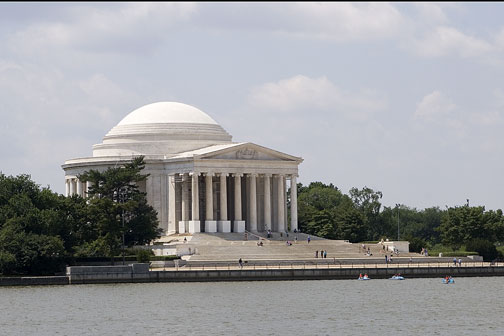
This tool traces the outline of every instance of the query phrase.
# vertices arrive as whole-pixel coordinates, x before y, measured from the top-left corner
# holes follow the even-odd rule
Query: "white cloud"
[[[456,109],[456,105],[447,97],[439,91],[435,91],[425,96],[424,96],[420,103],[417,104],[416,110],[414,114],[415,118],[427,121],[434,121],[444,119],[449,116],[452,111]]]
[[[430,57],[436,57],[454,55],[466,58],[467,57],[475,57],[484,56],[494,51],[494,46],[490,43],[482,39],[467,35],[452,27],[440,26],[428,33],[423,39],[414,41],[414,48],[417,53],[423,56]]]
[[[448,19],[443,9],[444,5],[438,3],[418,2],[412,3],[418,12],[421,21],[425,23],[434,23],[432,22],[440,23],[444,23],[448,21]]]
[[[197,24],[202,24],[206,28],[218,30],[238,30],[261,31],[276,33],[286,36],[344,41],[362,40],[388,38],[396,35],[403,20],[401,13],[392,4],[382,3],[307,2],[298,3],[255,3],[251,4],[237,3],[231,3],[220,6],[213,3],[209,4],[200,4]]]
[[[107,50],[119,50],[123,51],[133,47],[137,53],[148,45],[156,45],[150,41],[165,37],[167,29],[190,18],[197,6],[192,3],[128,3],[128,4],[103,7],[76,6],[70,9],[63,21],[43,22],[35,23],[16,33],[9,39],[9,45],[12,50],[23,53],[32,53],[34,49],[40,52],[49,51],[54,48],[64,48],[68,47]]]
[[[324,3],[304,2],[293,4],[289,12],[291,13],[296,21],[297,27],[282,32],[290,34],[304,35],[341,41],[382,38],[396,35],[398,29],[402,23],[403,19],[402,15],[393,5],[384,3],[367,3],[363,4],[355,3]]]
[[[342,90],[325,77],[311,78],[302,75],[298,75],[293,77],[275,82],[266,83],[253,89],[249,97],[251,105],[270,110],[292,114],[297,111],[305,113],[315,113],[320,110],[327,111],[346,116],[351,119],[356,120],[366,120],[370,114],[386,107],[386,100],[371,90],[362,90],[356,93]]]

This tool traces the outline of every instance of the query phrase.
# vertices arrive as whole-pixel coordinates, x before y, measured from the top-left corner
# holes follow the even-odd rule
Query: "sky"
[[[435,206],[482,205],[489,211],[503,208],[504,168],[504,3],[316,3],[312,2],[204,3],[105,3],[2,3],[0,8],[0,171],[7,175],[29,174],[36,183],[60,193],[64,193],[64,173],[61,166],[67,159],[92,156],[92,145],[100,143],[105,134],[130,112],[144,105],[161,101],[175,101],[195,106],[208,114],[239,142],[250,142],[303,158],[297,181],[306,185],[313,181],[332,183],[346,194],[353,187],[368,187],[383,193],[382,204],[391,207],[400,204],[419,209]]]

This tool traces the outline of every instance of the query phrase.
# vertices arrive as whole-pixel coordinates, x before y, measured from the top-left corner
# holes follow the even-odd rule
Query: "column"
[[[266,230],[270,230],[272,229],[271,222],[271,196],[270,179],[271,175],[269,174],[265,174],[264,177],[264,220],[265,228]]]
[[[82,184],[80,180],[76,179],[77,189],[76,187],[77,191],[76,190],[77,194],[78,195],[82,197]]]
[[[233,232],[245,232],[245,221],[242,220],[242,215],[241,192],[241,178],[242,174],[233,174],[234,180],[234,203],[235,215],[235,219],[233,223]]]
[[[199,192],[198,183],[199,173],[195,172],[193,173],[192,174],[192,220],[198,220],[199,222]]]
[[[217,224],[217,228],[218,232],[223,232],[227,233],[231,232],[231,223],[228,219],[227,198],[227,173],[220,173],[220,219]]]
[[[65,195],[67,198],[70,194],[70,188],[69,179],[65,179]]]
[[[249,176],[250,180],[249,201],[250,218],[249,229],[250,231],[257,232],[257,195],[256,180],[257,174],[250,174]]]
[[[205,228],[205,232],[217,232],[217,223],[213,216],[213,188],[212,184],[213,180],[213,173],[205,173],[205,195],[206,205]]]
[[[75,187],[74,178],[72,178],[68,179],[69,182],[70,192],[69,196],[73,196],[75,193]]]
[[[189,210],[189,201],[188,180],[188,176],[187,174],[183,174],[182,178],[181,199],[181,220],[179,223],[179,233],[184,233],[188,232]]]
[[[89,197],[90,189],[92,186],[92,182],[88,181],[86,182],[86,186],[85,190],[86,188],[85,196],[88,197]]]
[[[201,226],[199,218],[199,174],[200,173],[196,172],[191,173],[192,177],[191,181],[192,185],[192,193],[191,191],[192,199],[192,212],[191,221],[189,221],[189,233],[196,233],[201,231]]]
[[[162,230],[162,235],[167,235],[168,225],[168,186],[168,175],[162,173],[159,177],[159,192],[160,190],[159,199],[159,205],[158,216],[159,226]]]
[[[168,223],[167,234],[172,234],[177,232],[176,217],[176,188],[175,175],[169,175],[168,178]]]
[[[280,232],[284,232],[285,230],[285,219],[284,214],[285,208],[284,192],[283,175],[277,175],[278,182],[277,185],[277,196],[278,202],[277,206],[278,210],[278,216],[277,220],[278,224],[278,231]]]
[[[298,230],[298,221],[297,214],[298,216],[297,207],[297,176],[293,174],[292,176],[291,174],[291,186],[290,190],[291,200],[290,204],[291,206],[290,212],[291,210],[291,230]]]

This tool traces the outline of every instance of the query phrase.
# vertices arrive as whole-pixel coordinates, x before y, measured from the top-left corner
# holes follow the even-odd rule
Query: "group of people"
[[[454,282],[454,278],[453,280],[452,276],[447,275],[444,279],[444,282],[447,283],[452,283]]]
[[[460,257],[457,261],[457,259],[455,256],[453,259],[454,266],[457,266],[457,262],[459,267],[462,265],[462,260]]]
[[[327,258],[327,251],[321,250],[320,253],[320,258]],[[315,258],[318,258],[319,254],[319,253],[318,249],[315,253]]]
[[[421,255],[426,256],[428,256],[428,252],[427,248],[422,248],[421,253]]]
[[[372,256],[372,254],[370,250],[370,247],[367,247],[367,250],[366,247],[363,243],[361,246],[361,247],[365,253],[366,256]]]
[[[391,263],[392,263],[393,260],[392,259],[393,255],[391,253],[390,257],[387,255],[385,255],[385,262],[386,264]]]

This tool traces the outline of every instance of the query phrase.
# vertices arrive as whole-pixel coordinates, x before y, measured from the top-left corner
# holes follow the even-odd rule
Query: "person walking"
[[[309,244],[311,240],[310,236],[308,236],[307,239],[307,243]]]
[[[315,254],[315,258],[318,258],[318,250],[316,250]]]
[[[243,266],[243,262],[241,258],[240,258],[238,262],[241,269]]]

